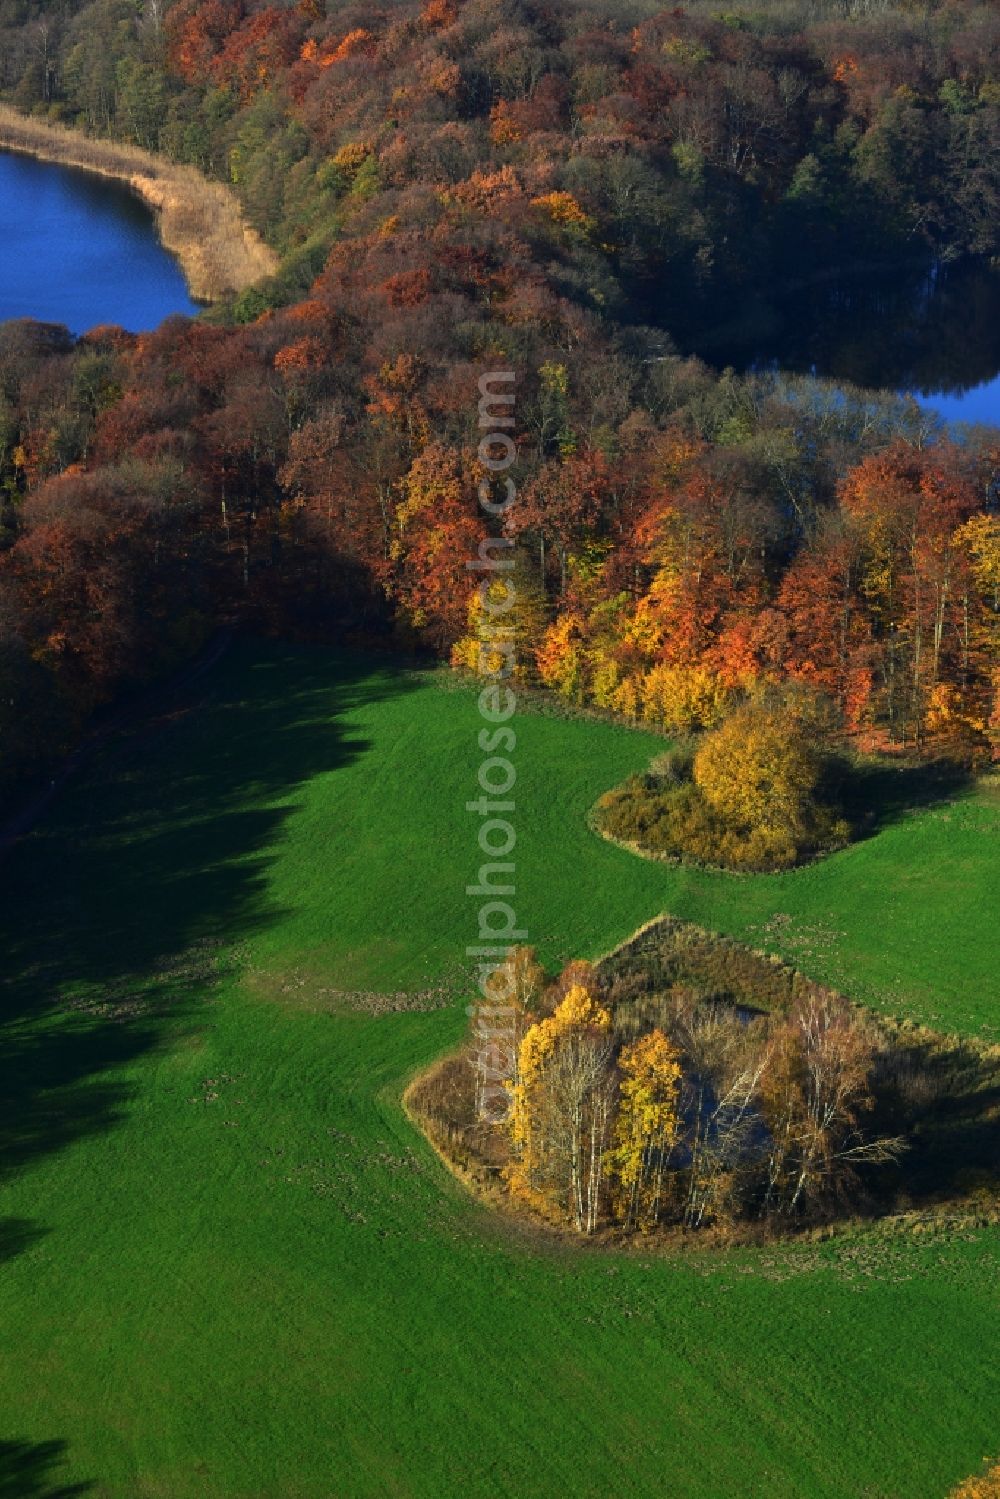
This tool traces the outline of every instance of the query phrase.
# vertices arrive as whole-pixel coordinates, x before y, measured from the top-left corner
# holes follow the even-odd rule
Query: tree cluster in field
[[[995,1099],[1000,1070],[1000,1048],[873,1016],[771,957],[672,917],[652,921],[597,965],[573,962],[550,984],[529,949],[514,949],[493,974],[489,1000],[473,1008],[469,1041],[410,1085],[406,1104],[439,1151],[466,1182],[493,1204],[586,1236],[621,1237],[698,1232],[718,1241],[783,1235],[857,1216],[945,1215],[949,1222],[997,1222],[1000,1206]],[[492,1078],[506,1076],[507,1107],[497,1110]]]
[[[646,854],[748,871],[784,869],[845,844],[851,836],[851,826],[833,800],[833,785],[841,768],[824,743],[829,732],[822,704],[802,693],[785,692],[747,701],[716,728],[657,757],[648,772],[603,795],[595,810],[595,823],[601,832]]]
[[[646,1232],[679,1224],[687,1228],[800,1225],[853,1211],[866,1199],[866,1174],[895,1164],[907,1146],[903,1135],[886,1133],[879,1107],[880,1078],[885,1076],[886,1037],[842,998],[749,951],[678,923],[665,923],[654,946],[655,960],[638,962],[632,949],[598,967],[572,962],[554,984],[548,984],[529,949],[516,949],[493,976],[493,1005],[508,1007],[509,1116],[503,1121],[477,1119],[474,1103],[483,1037],[474,1035],[468,1052],[444,1065],[415,1097],[416,1110],[431,1119],[446,1152],[459,1146],[492,1172],[510,1202],[585,1235],[602,1229]],[[496,1007],[484,1024],[496,1024]]]
[[[297,635],[381,639],[478,664],[483,617],[464,562],[483,540],[478,377],[485,367],[516,371],[517,500],[504,523],[516,560],[517,606],[507,616],[522,675],[564,697],[676,732],[714,726],[761,684],[801,683],[833,699],[849,732],[878,744],[944,741],[985,756],[1000,729],[1000,448],[988,431],[957,447],[913,403],[782,374],[720,375],[677,353],[665,328],[729,284],[779,274],[778,244],[839,262],[860,234],[892,256],[901,246],[989,251],[996,177],[995,14],[969,2],[910,14],[887,5],[847,24],[826,4],[776,4],[747,20],[677,12],[615,28],[584,6],[538,12],[440,0],[380,12],[187,0],[137,7],[111,0],[37,10],[0,1],[0,77],[23,105],[170,152],[235,182],[252,217],[287,256],[279,278],[229,309],[236,323],[170,320],[151,335],[97,328],[80,340],[38,323],[0,328],[0,780],[6,787],[70,741],[94,707],[184,658],[221,621]],[[652,287],[672,286],[678,306],[653,306]]]

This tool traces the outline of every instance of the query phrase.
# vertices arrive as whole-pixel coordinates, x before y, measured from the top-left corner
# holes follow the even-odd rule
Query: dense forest
[[[756,681],[795,679],[831,696],[848,731],[876,745],[946,739],[987,755],[1000,729],[1000,437],[986,430],[953,441],[910,401],[779,373],[721,374],[687,354],[686,332],[763,284],[863,263],[938,263],[1000,254],[1000,17],[991,5],[776,0],[745,10],[452,0],[384,6],[209,0],[0,0],[0,91],[21,109],[164,153],[232,184],[250,220],[283,257],[279,274],[193,322],[179,318],[146,335],[99,327],[79,340],[48,324],[0,327],[0,736],[7,784],[70,743],[95,707],[187,657],[220,624],[238,622],[298,636],[340,635],[473,661],[479,623],[465,562],[487,530],[477,505],[479,377],[484,368],[515,370],[519,499],[505,521],[517,554],[519,671],[569,698],[677,730],[711,724]]]

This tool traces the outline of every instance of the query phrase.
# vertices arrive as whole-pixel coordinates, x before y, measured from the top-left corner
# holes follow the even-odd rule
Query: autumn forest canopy
[[[72,742],[92,710],[187,658],[221,625],[242,624],[292,637],[377,642],[475,665],[480,620],[464,563],[487,531],[478,503],[479,377],[485,368],[515,371],[518,500],[504,522],[516,557],[517,603],[511,615],[522,675],[569,699],[676,732],[709,729],[767,689],[822,697],[846,733],[871,746],[959,746],[966,757],[989,758],[1000,730],[1000,521],[996,508],[1000,439],[987,429],[953,439],[911,401],[797,375],[717,371],[686,353],[691,325],[721,317],[762,286],[874,264],[937,266],[1000,255],[1000,17],[990,4],[775,0],[747,8],[435,0],[386,6],[229,0],[68,0],[62,5],[0,0],[0,91],[21,110],[165,154],[232,185],[253,225],[282,257],[277,275],[193,321],[176,317],[148,335],[98,327],[79,340],[48,324],[0,327],[0,736],[5,790]]]
[[[934,393],[1000,391],[1000,336],[981,310],[1000,294],[1000,6],[992,0],[355,0],[0,0],[0,138],[48,160],[0,159],[13,180],[98,168],[198,311],[143,329],[0,320],[0,855],[7,860],[0,981],[0,1321],[17,1358],[0,1360],[0,1499],[263,1496],[771,1499],[996,1495],[1000,1236],[1000,1035],[995,934],[1000,822],[1000,427],[945,422]],[[922,315],[855,345],[861,284]],[[814,358],[812,304],[839,307],[852,361]],[[181,250],[205,247],[193,200],[227,209],[198,291]],[[803,337],[744,346],[725,331],[773,314]],[[139,168],[160,228],[119,189]],[[510,468],[489,470],[487,433],[510,444]]]

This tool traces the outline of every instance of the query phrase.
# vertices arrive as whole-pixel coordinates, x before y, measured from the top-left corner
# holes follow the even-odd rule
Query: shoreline
[[[278,270],[278,256],[244,220],[236,197],[228,188],[203,176],[193,167],[177,164],[134,146],[87,136],[64,126],[26,116],[7,104],[0,103],[0,148],[122,182],[152,210],[162,245],[178,261],[193,300],[207,305],[251,286]]]

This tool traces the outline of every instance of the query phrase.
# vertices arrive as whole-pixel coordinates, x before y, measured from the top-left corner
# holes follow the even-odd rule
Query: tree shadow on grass
[[[988,1188],[995,1204],[1000,1182],[1000,1087],[994,1086],[971,1098],[958,1098],[934,1111],[914,1143],[908,1168],[907,1184],[915,1201],[958,1198],[978,1188]]]
[[[163,726],[138,730],[109,745],[3,865],[7,888],[0,925],[5,960],[0,999],[0,1174],[20,1168],[87,1135],[109,1129],[123,1114],[131,1098],[122,1070],[198,1014],[225,970],[226,950],[282,918],[268,891],[268,868],[304,782],[349,764],[369,748],[349,727],[352,709],[413,689],[415,679],[354,655],[241,642]]]
[[[28,1219],[12,1217],[0,1218],[0,1265],[27,1250],[44,1237],[47,1231]]]
[[[877,1132],[904,1137],[908,1148],[899,1159],[876,1170],[874,1181],[879,1199],[892,1207],[919,1208],[961,1204],[981,1188],[994,1204],[1000,1184],[1000,1062],[993,1049],[967,1039],[922,1031],[915,1033],[903,1031],[880,1059],[877,1071]]]
[[[967,792],[974,783],[971,773],[955,762],[944,758],[918,762],[867,761],[845,767],[837,773],[837,792],[845,813],[860,838],[870,837],[917,811],[925,810]]]
[[[93,1482],[68,1484],[53,1483],[54,1469],[65,1461],[66,1442],[54,1440],[39,1442],[0,1440],[0,1499],[73,1499],[93,1492]]]

